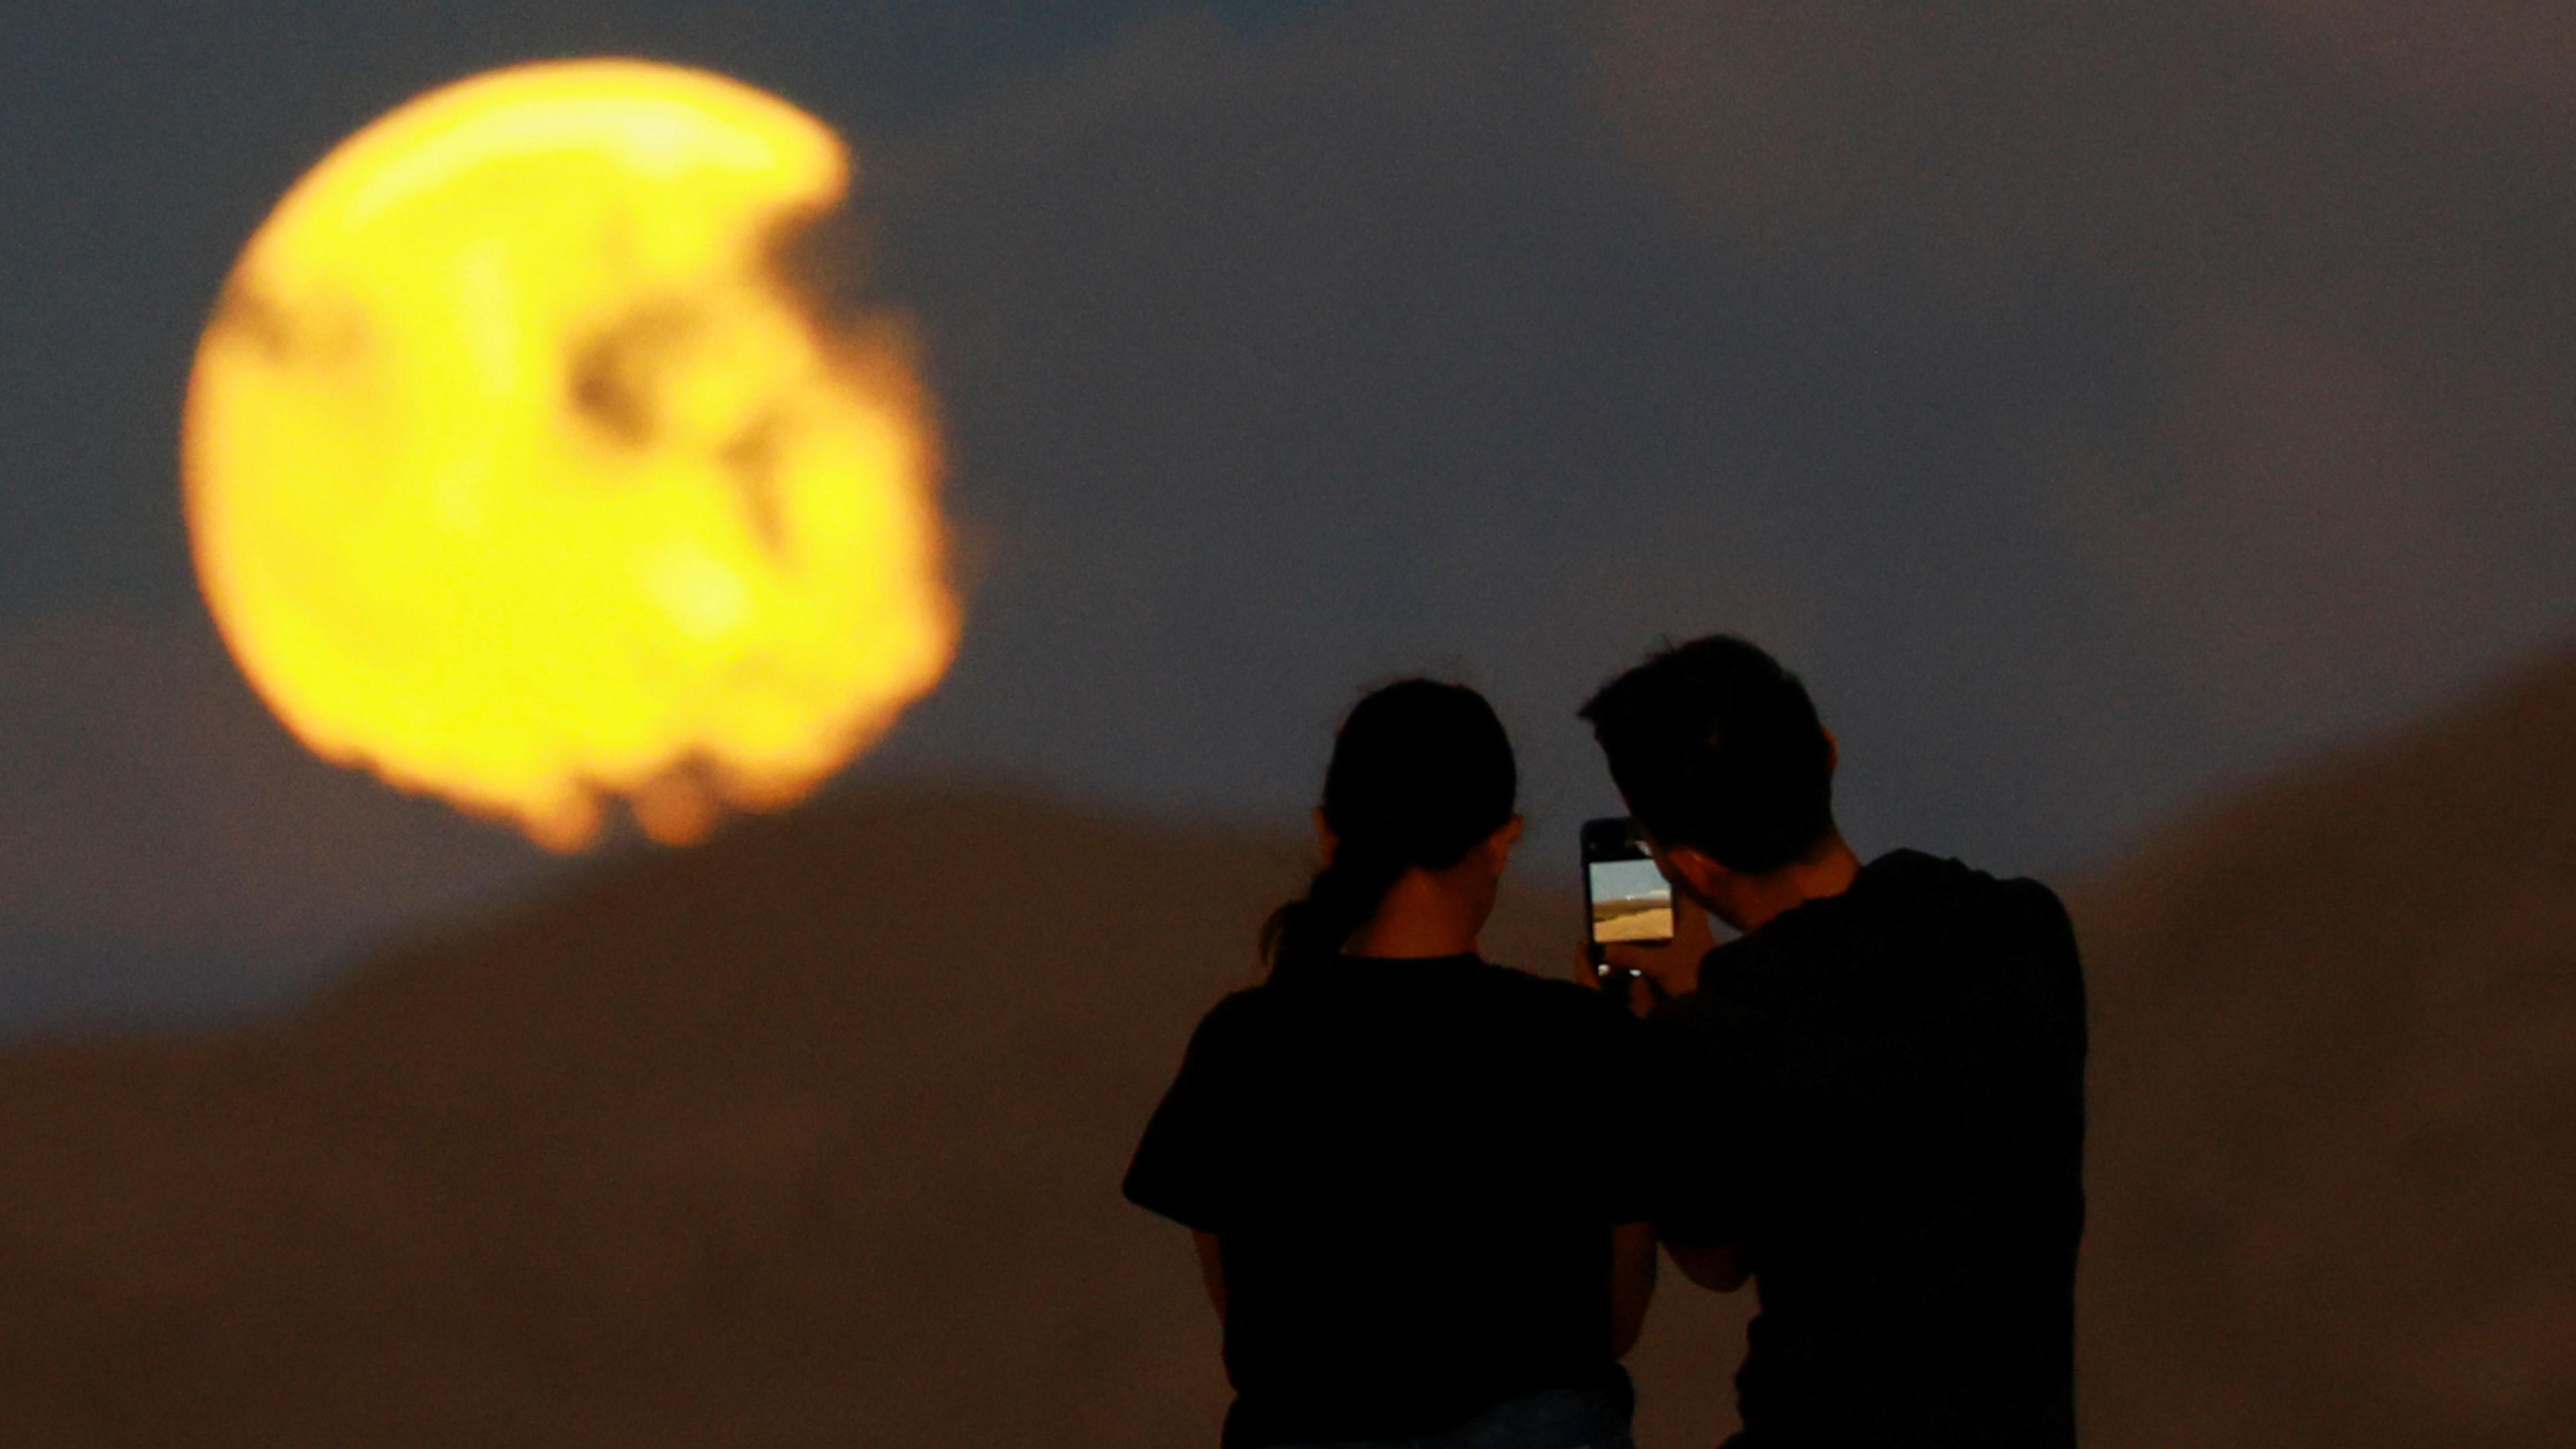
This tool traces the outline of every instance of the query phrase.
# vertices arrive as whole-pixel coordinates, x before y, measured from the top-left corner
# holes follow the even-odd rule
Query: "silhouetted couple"
[[[1605,994],[1484,962],[1476,945],[1520,829],[1513,750],[1489,705],[1470,689],[1415,679],[1371,693],[1340,728],[1317,815],[1324,868],[1264,931],[1270,979],[1224,999],[1203,1020],[1128,1172],[1129,1198],[1194,1230],[1235,1393],[1224,1445],[1535,1449],[1629,1449],[1633,1393],[1619,1361],[1636,1340],[1654,1287],[1657,1239],[1693,1281],[1722,1292],[1754,1281],[1761,1304],[1737,1383],[1745,1449],[2073,1444],[2073,1280],[2082,1216],[2084,1005],[2072,928],[2050,891],[1902,849],[1861,865],[1829,809],[1836,750],[1798,679],[1753,645],[1721,635],[1663,652],[1608,684],[1583,708],[1644,841],[1676,891],[1742,934],[1713,948],[1700,911],[1684,909],[1675,945],[1613,957],[1644,974],[1630,1012]]]

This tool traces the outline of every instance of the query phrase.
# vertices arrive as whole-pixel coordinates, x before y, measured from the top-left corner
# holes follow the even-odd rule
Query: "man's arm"
[[[1697,1285],[1722,1294],[1737,1291],[1751,1278],[1741,1246],[1725,1223],[1728,1167],[1711,1159],[1718,1146],[1702,1133],[1684,1128],[1704,1116],[1694,1106],[1706,1096],[1678,1060],[1668,1036],[1648,1052],[1649,1068],[1641,1098],[1652,1144],[1645,1149],[1656,1166],[1653,1199],[1664,1246],[1684,1275]],[[1657,984],[1669,983],[1686,995],[1697,988],[1698,959],[1665,954],[1653,963],[1665,969]],[[1706,918],[1694,908],[1687,911],[1683,933],[1694,948],[1709,938]],[[1649,1040],[1673,1022],[1649,1022]],[[1681,1241],[1673,1235],[1677,1226],[1693,1241]],[[1686,924],[1696,916],[1696,931]]]
[[[1216,1234],[1194,1230],[1192,1235],[1199,1260],[1205,1289],[1221,1325],[1226,1321],[1227,1295],[1219,1239]]]
[[[1736,1292],[1749,1280],[1750,1274],[1742,1264],[1740,1252],[1733,1245],[1695,1246],[1666,1242],[1665,1247],[1685,1276],[1703,1288],[1722,1293]]]
[[[1654,1234],[1650,1223],[1639,1222],[1613,1227],[1610,1292],[1612,1312],[1612,1345],[1614,1357],[1623,1357],[1638,1341],[1655,1288],[1657,1273]]]

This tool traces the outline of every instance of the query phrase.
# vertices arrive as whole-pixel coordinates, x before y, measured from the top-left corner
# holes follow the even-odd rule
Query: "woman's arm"
[[[1613,1227],[1610,1278],[1613,1356],[1622,1357],[1637,1343],[1654,1291],[1657,1271],[1656,1244],[1651,1223],[1632,1223]]]
[[[1226,1288],[1219,1241],[1217,1234],[1193,1230],[1193,1239],[1196,1247],[1206,1291],[1221,1325],[1225,1322],[1227,1305]]]

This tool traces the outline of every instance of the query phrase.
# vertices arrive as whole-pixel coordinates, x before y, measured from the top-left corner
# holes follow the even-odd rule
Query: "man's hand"
[[[1605,948],[1605,956],[1613,966],[1637,972],[1668,998],[1687,994],[1697,988],[1702,959],[1717,944],[1705,910],[1675,894],[1675,936],[1668,942],[1657,946],[1613,945]],[[1646,996],[1641,987],[1637,995]]]
[[[1622,971],[1613,979],[1625,985],[1626,993],[1624,1003],[1633,1014],[1641,1018],[1648,1015],[1666,999],[1652,980],[1644,976]],[[1574,951],[1572,979],[1590,989],[1604,990],[1606,978],[1593,966],[1591,948],[1587,945],[1578,945]]]

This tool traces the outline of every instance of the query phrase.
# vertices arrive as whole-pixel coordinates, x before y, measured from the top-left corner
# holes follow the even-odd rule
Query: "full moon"
[[[959,624],[946,576],[927,403],[883,329],[829,315],[799,278],[799,242],[846,197],[852,164],[830,129],[780,99],[708,72],[605,59],[521,66],[465,80],[411,101],[344,141],[292,188],[249,242],[201,339],[188,392],[181,455],[187,517],[202,589],[228,647],[267,705],[314,752],[572,849],[595,837],[609,803],[623,798],[648,834],[674,843],[702,836],[726,807],[771,808],[800,798],[876,738],[947,669]]]

